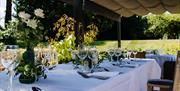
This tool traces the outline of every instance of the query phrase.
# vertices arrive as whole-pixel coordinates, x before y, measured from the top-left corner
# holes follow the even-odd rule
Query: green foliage
[[[2,43],[0,43],[0,51],[2,51],[4,47],[4,44]]]
[[[54,25],[55,25],[53,32],[55,32],[55,37],[53,37],[49,38],[49,40],[54,47],[56,48],[58,53],[59,53],[58,58],[60,61],[60,63],[65,62],[67,62],[71,60],[71,54],[69,50],[70,49],[75,49],[75,41],[76,37],[75,39],[74,25],[75,21],[72,17],[68,17],[67,15],[63,15]],[[98,29],[96,25],[92,24],[90,25],[88,25],[86,29],[88,30],[84,31],[84,39],[83,44],[87,44],[86,45],[93,43],[96,38],[97,32],[98,34]],[[82,27],[82,24],[80,24],[79,27]],[[59,41],[60,39],[60,43]]]
[[[42,63],[41,64],[42,60],[36,60],[36,63],[34,60],[34,56],[35,56],[33,48],[28,48],[24,51],[20,50],[20,62],[19,66],[16,69],[17,73],[20,74],[19,81],[22,83],[33,83],[36,79],[37,81],[40,77],[44,77],[44,80],[47,76],[44,71],[46,70],[45,69]]]
[[[16,44],[17,40],[16,42],[16,38],[17,34],[13,32],[16,32],[17,30],[17,25],[18,21],[16,20],[11,20],[13,21],[8,21],[10,22],[6,24],[6,28],[4,29],[5,28],[0,29],[0,41],[4,43],[5,44]]]
[[[88,45],[94,42],[95,39],[96,41],[96,37],[97,35],[99,30],[98,29],[96,25],[92,24],[88,26],[87,27],[88,31],[86,33],[85,31],[84,38],[84,42],[83,43],[87,45]]]
[[[122,49],[135,50],[141,51],[149,49],[150,50],[157,50],[161,49],[163,54],[172,54],[176,55],[178,50],[180,50],[180,40],[176,39],[177,40],[122,40],[121,43]],[[97,49],[100,51],[105,51],[110,48],[117,48],[117,41],[96,41],[98,45],[96,45]],[[98,43],[102,43],[103,44],[98,44]]]
[[[67,63],[67,62],[71,61],[72,57],[71,59],[71,54],[70,49],[75,49],[75,39],[74,35],[70,35],[69,37],[64,39],[65,40],[58,41],[54,41],[52,42],[52,46],[55,47],[58,53],[58,57],[59,63],[63,63],[63,62]]]
[[[180,35],[180,14],[169,14],[165,13],[161,15],[153,15],[151,14],[146,16],[145,18],[147,18],[148,24],[148,28],[145,32],[145,34],[149,35],[151,34],[150,38],[151,37],[155,36],[157,38],[164,38],[162,37],[167,36],[168,39],[178,39]]]
[[[122,39],[130,40],[133,39],[133,40],[140,39],[145,39],[147,38],[145,34],[144,35],[144,31],[147,27],[147,19],[145,18],[140,17],[142,16],[137,16],[135,15],[131,17],[122,17],[121,24],[122,22],[121,26],[122,24],[121,28],[122,26],[122,35],[121,33]]]

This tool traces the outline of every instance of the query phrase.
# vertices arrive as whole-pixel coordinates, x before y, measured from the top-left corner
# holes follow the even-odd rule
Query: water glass
[[[134,58],[136,58],[137,52],[138,51],[133,51]]]
[[[9,84],[10,84],[8,89],[10,90],[8,91],[13,91],[13,78],[15,71],[14,73],[15,68],[19,65],[20,62],[19,57],[19,52],[16,50],[17,51],[13,50],[10,50],[6,51],[2,51],[1,54],[1,61],[2,65],[6,68],[4,69],[7,69],[9,73]]]
[[[87,65],[88,67],[87,62],[85,62],[85,58],[87,57],[88,53],[89,52],[85,49],[79,49],[77,55],[79,59],[80,57],[80,61],[81,60],[84,67],[84,69],[82,70],[86,71]]]
[[[115,53],[114,49],[109,49],[107,52],[110,57],[111,57],[111,61],[113,61],[113,57]]]

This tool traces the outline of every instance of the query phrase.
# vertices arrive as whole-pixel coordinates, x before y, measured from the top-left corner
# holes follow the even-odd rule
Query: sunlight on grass
[[[131,49],[139,50],[154,49],[162,49],[163,51],[163,53],[168,54],[176,54],[178,49],[179,51],[180,49],[180,40],[123,40],[121,41],[122,45],[122,48]],[[117,48],[117,41],[96,41],[96,43],[95,44],[98,50],[100,51],[104,51],[110,48]],[[98,44],[97,46],[96,44]]]

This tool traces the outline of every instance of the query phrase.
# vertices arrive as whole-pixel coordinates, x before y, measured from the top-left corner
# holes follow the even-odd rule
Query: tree
[[[143,18],[146,18],[148,23],[148,28],[145,32],[146,35],[153,38],[163,38],[163,36],[167,36],[168,39],[175,39],[179,37],[180,33],[180,14],[167,14],[165,13],[161,15],[149,15]]]

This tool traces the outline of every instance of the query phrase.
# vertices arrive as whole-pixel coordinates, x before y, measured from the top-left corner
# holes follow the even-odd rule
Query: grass
[[[179,51],[180,49],[180,40],[176,39],[172,40],[123,40],[121,41],[121,45],[123,49],[125,48],[131,50],[139,50],[154,49],[159,49],[163,50],[163,53],[166,54],[176,54],[178,49]],[[117,48],[117,41],[112,41],[106,40],[108,41],[97,41],[94,43],[96,46],[98,50],[103,51],[104,51],[110,48]]]

